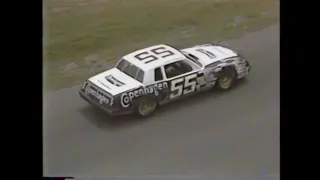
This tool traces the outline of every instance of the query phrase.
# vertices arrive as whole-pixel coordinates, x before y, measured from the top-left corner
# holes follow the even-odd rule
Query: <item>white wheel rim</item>
[[[221,88],[225,89],[229,88],[232,82],[233,81],[231,77],[227,76],[223,76],[225,77],[221,77],[219,80],[219,83]]]

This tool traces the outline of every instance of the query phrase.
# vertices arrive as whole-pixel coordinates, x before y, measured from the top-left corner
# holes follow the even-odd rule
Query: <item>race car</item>
[[[251,68],[248,60],[237,52],[219,44],[203,44],[180,50],[172,46],[165,44],[159,44],[132,52],[122,57],[113,68],[96,75],[86,80],[81,86],[79,93],[82,98],[94,106],[98,107],[105,111],[110,115],[131,114],[135,114],[141,117],[147,117],[151,115],[156,111],[158,107],[178,99],[209,90],[216,87],[224,91],[231,89],[236,81],[247,76]]]

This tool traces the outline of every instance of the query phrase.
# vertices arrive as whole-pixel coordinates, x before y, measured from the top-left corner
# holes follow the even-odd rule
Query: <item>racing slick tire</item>
[[[141,100],[136,107],[135,112],[135,114],[142,118],[145,118],[151,116],[156,110],[158,106],[158,104],[154,98],[147,97],[142,99]]]
[[[232,88],[236,80],[237,74],[237,73],[234,67],[230,66],[226,67],[224,67],[218,74],[217,85],[218,89],[225,91],[226,91]]]

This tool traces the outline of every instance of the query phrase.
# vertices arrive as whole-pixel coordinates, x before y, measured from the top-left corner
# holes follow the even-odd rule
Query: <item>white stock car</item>
[[[236,80],[243,78],[249,74],[250,66],[247,60],[237,52],[221,45],[213,44],[208,44],[200,45],[180,50],[168,45],[160,44],[133,52],[122,57],[113,68],[90,78],[83,83],[79,92],[80,96],[91,104],[102,109],[111,115],[125,114],[132,113],[144,117],[150,116],[157,108],[157,107],[173,100],[207,90],[211,89],[216,86],[222,90],[227,90],[231,88]]]

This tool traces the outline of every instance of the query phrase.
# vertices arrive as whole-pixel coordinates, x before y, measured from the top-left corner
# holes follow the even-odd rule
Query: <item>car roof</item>
[[[124,56],[122,58],[126,60],[132,64],[140,68],[145,71],[147,71],[168,63],[172,63],[180,60],[185,59],[185,57],[180,51],[173,47],[165,44],[159,44],[135,51]],[[142,58],[147,56],[150,55],[154,55],[158,58],[155,60],[150,59],[152,58],[147,58],[144,60],[140,60],[135,56],[139,55],[140,54]],[[163,56],[152,53],[152,50],[156,50],[155,49],[159,52],[169,51],[173,53],[170,56],[167,52],[162,54]]]

